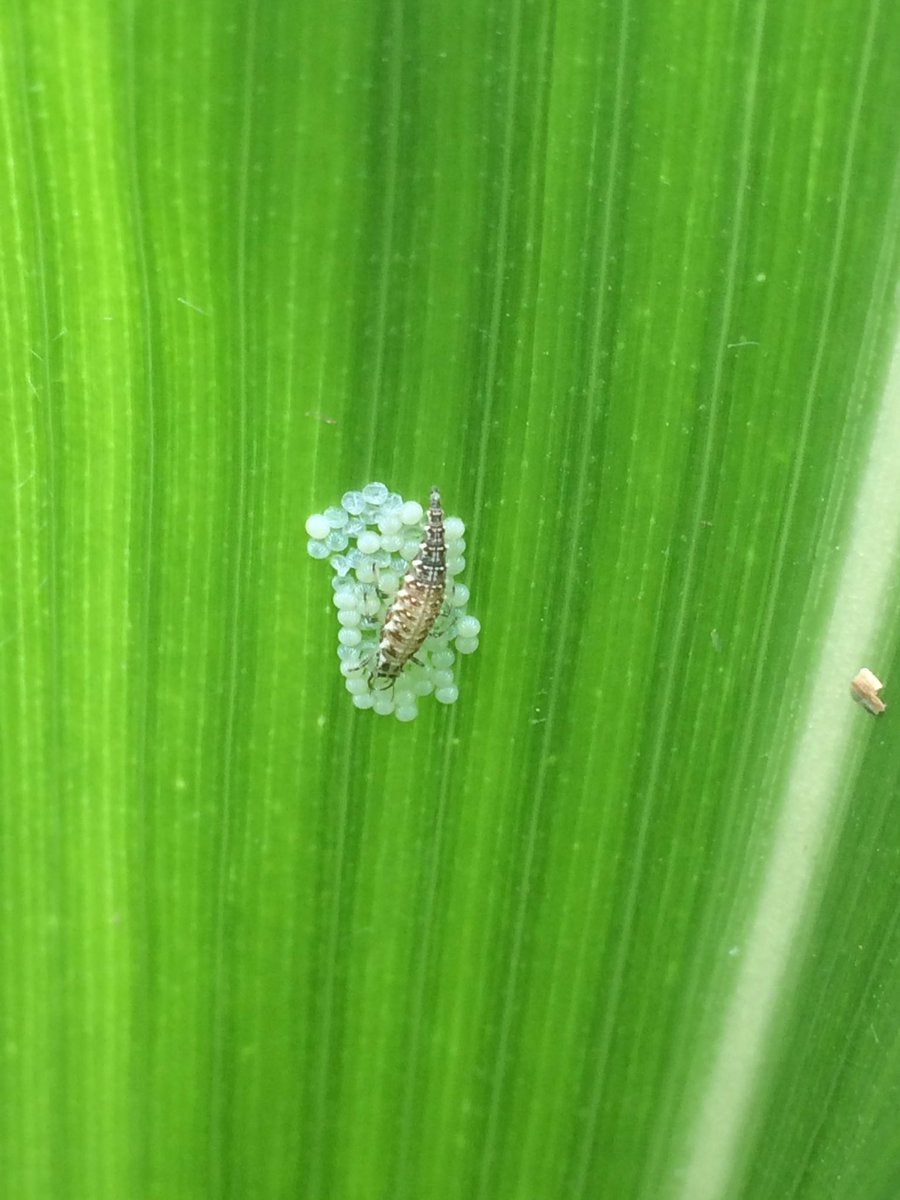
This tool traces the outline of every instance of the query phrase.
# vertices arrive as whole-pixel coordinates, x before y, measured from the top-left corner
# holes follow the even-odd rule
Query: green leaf
[[[719,3],[355,4],[14,0],[0,16],[0,422],[0,998],[3,1185],[16,1200],[268,1198],[842,1200],[895,1195],[900,1187],[896,743],[900,402],[897,287],[900,276],[900,23],[880,0]],[[459,702],[426,705],[408,726],[353,709],[338,671],[328,570],[306,557],[305,518],[375,478],[424,503],[433,484],[467,524],[466,581],[483,628],[479,653],[458,663]],[[879,717],[851,703],[849,682],[863,665],[886,681]]]

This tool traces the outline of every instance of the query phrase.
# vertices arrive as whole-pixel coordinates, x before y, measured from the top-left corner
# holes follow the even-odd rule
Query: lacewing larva
[[[432,487],[423,539],[386,614],[379,638],[377,656],[372,678],[396,679],[419,649],[431,631],[443,604],[447,578],[444,518],[439,489]]]
[[[886,706],[877,693],[883,688],[883,684],[872,671],[867,668],[863,667],[857,673],[851,682],[850,687],[852,697],[871,713],[877,715],[885,711]]]
[[[429,693],[441,706],[455,703],[460,692],[452,669],[457,656],[472,654],[479,646],[480,621],[466,611],[470,590],[457,579],[465,567],[465,525],[461,518],[444,514],[439,489],[433,488],[427,509],[376,481],[343,493],[340,502],[306,518],[307,552],[314,559],[327,559],[333,570],[333,602],[337,611],[340,670],[355,707],[409,722],[418,715],[418,700]]]

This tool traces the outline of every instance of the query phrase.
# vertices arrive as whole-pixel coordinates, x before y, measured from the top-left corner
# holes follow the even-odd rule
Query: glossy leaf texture
[[[900,23],[882,0],[436,3],[12,0],[0,15],[0,681],[0,999],[3,1186],[18,1200],[223,1200],[227,1197],[395,1200],[716,1200],[854,1200],[898,1194],[898,670],[900,132]],[[466,522],[466,583],[482,626],[479,653],[459,664],[457,704],[426,706],[406,725],[353,709],[339,677],[329,576],[306,556],[305,518],[374,479],[425,505],[432,485]],[[881,716],[853,704],[848,685],[861,666],[885,681]]]

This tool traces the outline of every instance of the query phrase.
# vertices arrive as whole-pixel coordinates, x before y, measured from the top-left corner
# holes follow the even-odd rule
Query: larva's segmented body
[[[426,525],[422,542],[386,614],[380,636],[376,663],[372,677],[396,679],[427,638],[442,607],[446,586],[446,553],[440,493],[436,487],[432,487]]]

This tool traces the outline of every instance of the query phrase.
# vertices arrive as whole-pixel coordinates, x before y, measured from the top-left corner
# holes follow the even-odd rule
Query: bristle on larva
[[[422,645],[432,629],[443,604],[446,586],[446,550],[444,532],[444,518],[439,490],[432,486],[426,525],[422,542],[386,614],[380,635],[373,678],[397,678]]]

